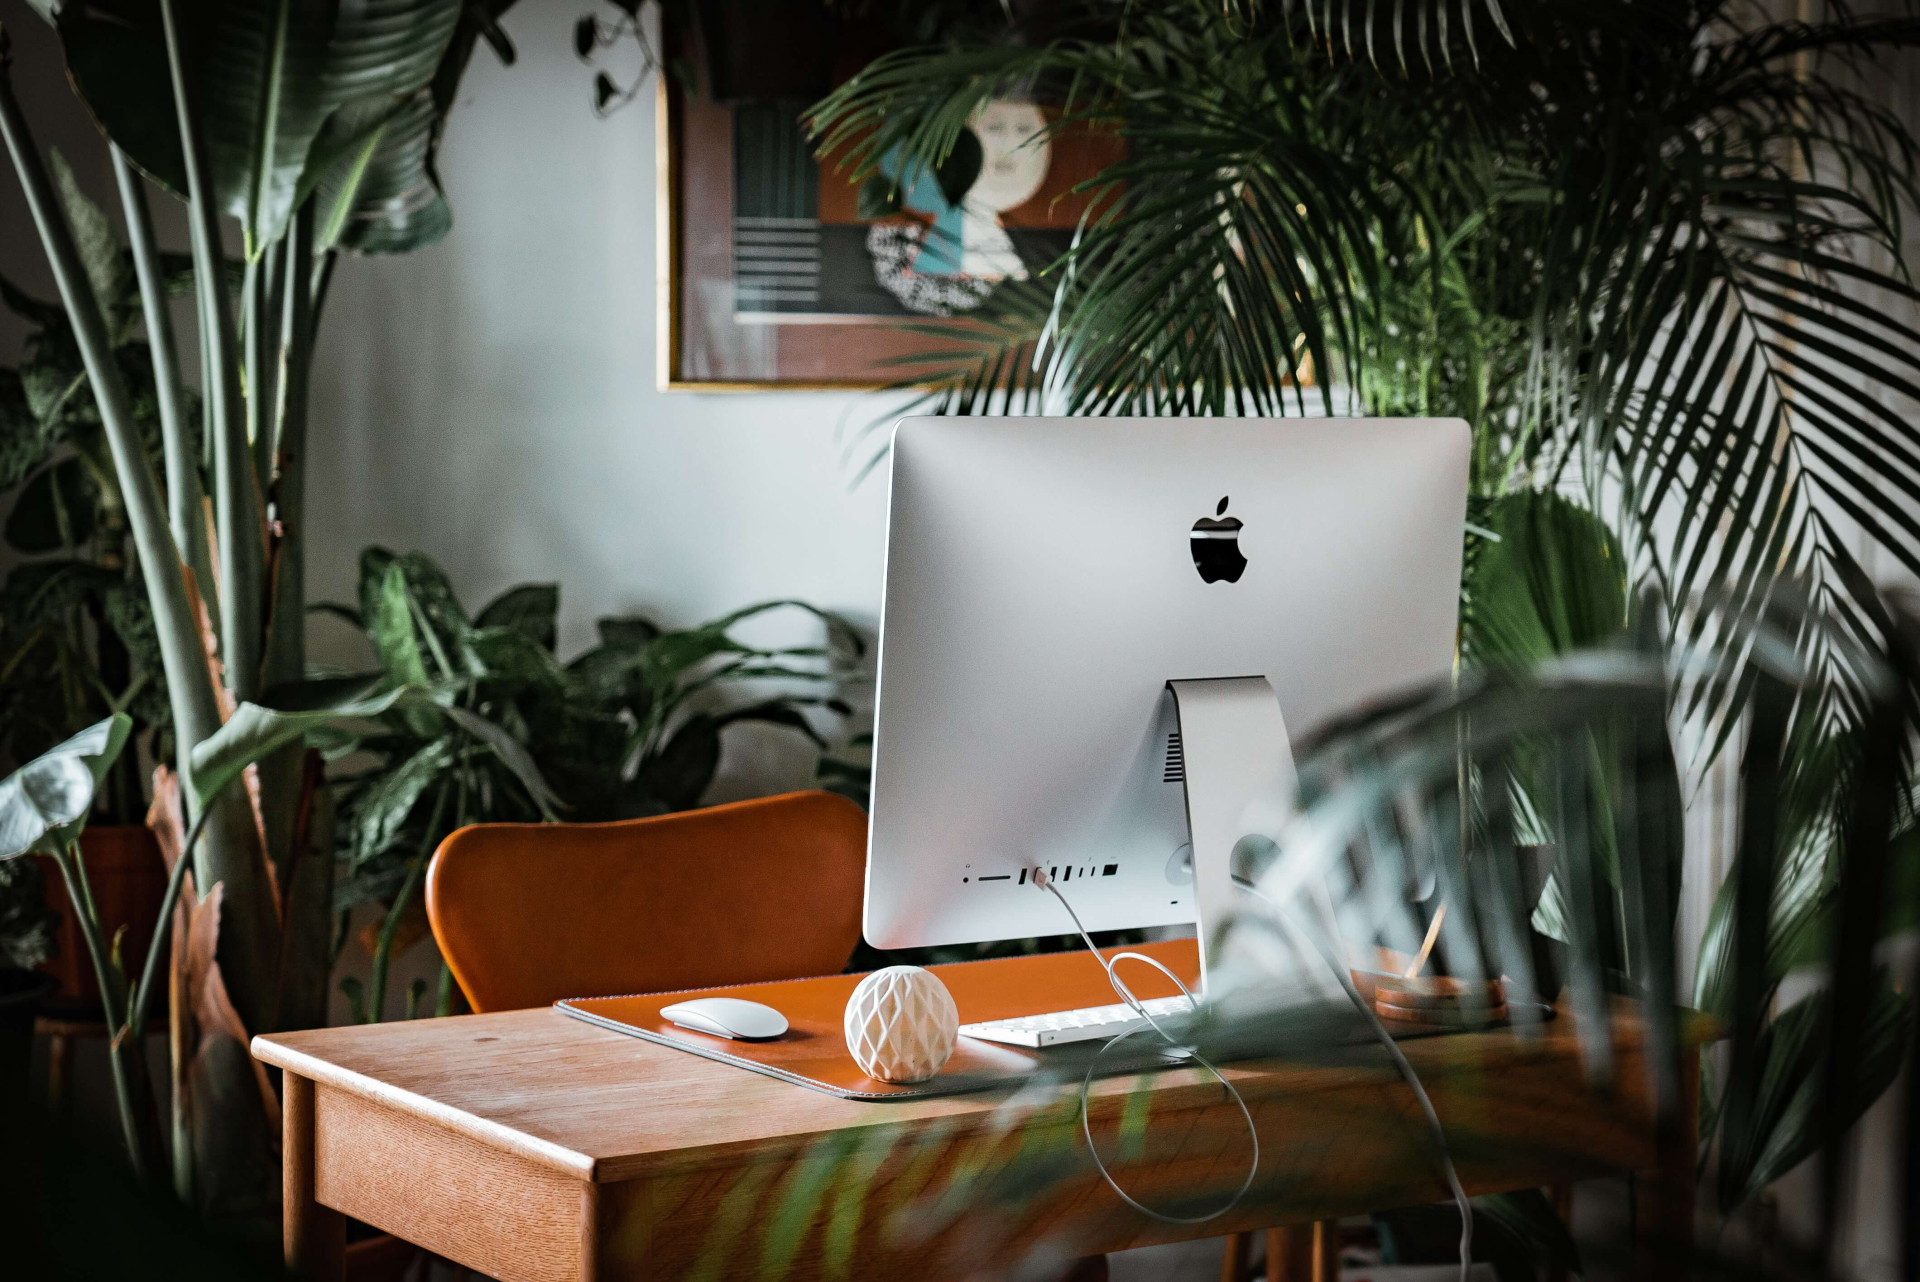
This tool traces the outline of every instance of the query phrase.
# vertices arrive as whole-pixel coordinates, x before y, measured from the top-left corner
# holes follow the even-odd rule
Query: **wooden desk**
[[[298,1032],[254,1039],[254,1054],[285,1071],[285,1206],[288,1264],[311,1278],[339,1276],[344,1216],[353,1216],[461,1263],[512,1282],[757,1276],[832,1279],[975,1277],[1036,1246],[1061,1258],[1445,1199],[1414,1096],[1374,1047],[1343,1067],[1231,1068],[1262,1137],[1259,1183],[1231,1214],[1193,1227],[1155,1223],[1120,1204],[1087,1160],[1074,1093],[963,1096],[904,1103],[853,1103],[589,1025],[548,1009]],[[1618,1074],[1610,1099],[1587,1093],[1568,1017],[1528,1040],[1507,1029],[1405,1043],[1449,1133],[1458,1170],[1470,1193],[1509,1190],[1626,1169],[1667,1172],[1650,1201],[1676,1226],[1691,1221],[1692,1142],[1656,1146],[1638,1024],[1625,1011],[1614,1032]],[[1190,1189],[1234,1187],[1245,1168],[1247,1136],[1237,1109],[1201,1074],[1185,1069],[1148,1078],[1125,1119],[1146,1150],[1113,1165],[1126,1187],[1151,1205]],[[1113,1163],[1129,1080],[1097,1084],[1092,1130]],[[1689,1080],[1684,1136],[1691,1136],[1694,1086]]]

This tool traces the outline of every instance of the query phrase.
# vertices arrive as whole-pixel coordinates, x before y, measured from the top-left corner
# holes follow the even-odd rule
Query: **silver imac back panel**
[[[1195,921],[1180,750],[1169,679],[1266,676],[1294,736],[1369,699],[1449,672],[1454,654],[1469,449],[1469,429],[1458,419],[1101,419],[911,418],[893,436],[864,931],[877,948],[903,948],[1055,934],[1071,929],[1055,899],[1027,885],[1026,869],[1049,867],[1091,931],[1163,926]]]

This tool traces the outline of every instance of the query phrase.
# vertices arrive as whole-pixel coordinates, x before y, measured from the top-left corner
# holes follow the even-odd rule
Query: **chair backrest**
[[[450,969],[476,1012],[546,1005],[560,998],[655,992],[839,973],[859,940],[867,818],[857,805],[832,793],[801,792],[649,818],[600,824],[481,824],[457,830],[440,845],[427,872],[426,903],[431,928]]]

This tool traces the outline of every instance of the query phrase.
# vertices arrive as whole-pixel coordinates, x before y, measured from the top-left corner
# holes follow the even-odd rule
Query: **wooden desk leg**
[[[285,1264],[292,1275],[307,1282],[341,1282],[344,1274],[345,1216],[315,1202],[315,1131],[314,1086],[311,1080],[289,1072],[283,1078],[283,1240]]]
[[[1299,1224],[1267,1230],[1267,1249],[1266,1272],[1267,1282],[1314,1282],[1314,1246],[1317,1226],[1310,1224]]]
[[[1220,1276],[1221,1282],[1248,1282],[1248,1269],[1253,1235],[1245,1232],[1233,1232],[1223,1238],[1223,1255]]]

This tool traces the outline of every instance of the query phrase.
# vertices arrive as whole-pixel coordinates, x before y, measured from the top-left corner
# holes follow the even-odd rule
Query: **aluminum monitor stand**
[[[1173,696],[1184,762],[1184,787],[1194,875],[1194,892],[1203,994],[1211,987],[1210,971],[1218,971],[1218,936],[1239,892],[1232,883],[1231,853],[1246,833],[1260,803],[1282,802],[1291,797],[1296,774],[1284,720],[1275,691],[1264,676],[1244,677],[1168,680],[1167,687]]]

